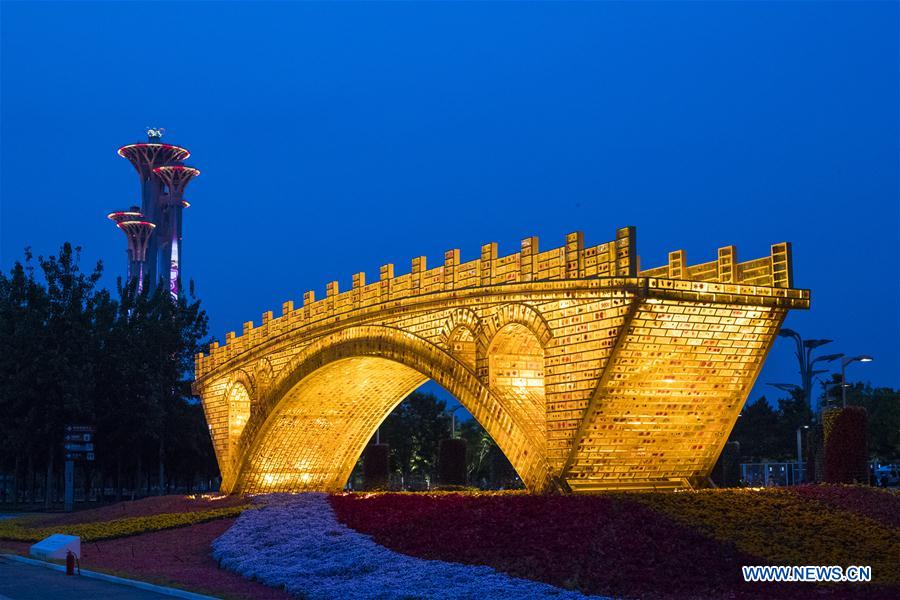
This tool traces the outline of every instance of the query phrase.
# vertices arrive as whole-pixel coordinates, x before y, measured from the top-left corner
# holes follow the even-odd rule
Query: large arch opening
[[[445,350],[414,335],[379,326],[352,327],[322,338],[301,350],[261,403],[266,408],[251,418],[241,437],[242,452],[222,483],[223,490],[249,493],[310,490],[333,491],[342,489],[366,443],[383,420],[408,394],[430,379],[444,388],[464,406],[492,437],[514,468],[523,483],[532,491],[542,491],[549,483],[549,472],[542,440],[521,410],[493,392],[468,366]]]
[[[352,357],[330,363],[304,378],[283,397],[275,414],[269,417],[260,441],[245,467],[243,487],[246,492],[264,491],[337,490],[342,488],[366,443],[382,421],[400,401],[428,379],[412,368],[387,359],[375,357]]]
[[[436,489],[454,489],[461,485],[484,490],[522,489],[524,484],[513,466],[494,439],[472,414],[447,390],[430,379],[405,398],[389,413],[365,447],[344,489],[357,490],[426,491]],[[464,470],[464,479],[446,479],[448,469],[442,464],[448,460],[455,465],[448,470],[456,474]],[[371,460],[375,466],[367,464]]]

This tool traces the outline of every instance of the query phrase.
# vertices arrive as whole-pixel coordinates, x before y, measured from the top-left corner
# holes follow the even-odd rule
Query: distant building
[[[135,279],[140,290],[146,282],[152,289],[162,281],[174,298],[182,292],[183,251],[182,234],[182,211],[189,206],[183,195],[187,185],[200,171],[183,163],[191,154],[186,148],[161,143],[163,129],[148,129],[148,142],[131,144],[119,148],[118,154],[130,161],[138,173],[141,184],[141,204],[127,210],[112,212],[108,216],[127,237],[128,280]]]

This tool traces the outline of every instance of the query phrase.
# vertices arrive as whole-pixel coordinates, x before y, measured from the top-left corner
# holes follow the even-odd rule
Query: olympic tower
[[[130,144],[119,148],[118,154],[130,161],[139,175],[141,186],[141,206],[124,211],[113,212],[108,215],[125,234],[128,240],[128,278],[137,280],[138,287],[142,288],[145,280],[153,288],[162,282],[176,299],[182,291],[182,222],[183,210],[190,205],[184,198],[184,189],[192,178],[200,174],[199,170],[185,165],[183,161],[191,155],[184,147],[161,143],[164,129],[152,128],[147,130],[148,142]]]

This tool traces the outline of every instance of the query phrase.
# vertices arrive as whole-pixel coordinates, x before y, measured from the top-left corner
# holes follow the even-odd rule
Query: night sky
[[[847,378],[900,388],[900,329],[900,191],[898,185],[898,4],[893,2],[561,3],[96,3],[2,2],[2,179],[0,183],[0,267],[7,270],[29,245],[36,254],[52,254],[64,240],[81,245],[86,264],[104,260],[106,286],[125,272],[124,237],[104,215],[140,202],[138,180],[132,167],[115,153],[122,144],[143,140],[146,126],[166,127],[165,141],[186,146],[202,174],[187,189],[183,275],[194,280],[217,338],[264,313],[312,289],[319,297],[333,278],[348,290],[354,271],[376,280],[379,265],[394,261],[398,275],[409,271],[410,258],[426,254],[430,267],[441,264],[446,249],[460,248],[463,261],[477,257],[481,243],[497,241],[502,255],[518,251],[520,239],[537,234],[542,250],[562,245],[566,232],[582,230],[589,245],[611,240],[617,227],[636,225],[642,268],[664,265],[668,251],[684,248],[690,264],[714,260],[717,247],[736,244],[740,261],[767,255],[772,242],[793,241],[795,286],[812,289],[812,310],[791,313],[786,325],[809,337],[834,339],[827,351],[875,355],[876,362],[851,366]],[[778,340],[750,398],[779,395],[764,382],[800,382],[791,342]]]

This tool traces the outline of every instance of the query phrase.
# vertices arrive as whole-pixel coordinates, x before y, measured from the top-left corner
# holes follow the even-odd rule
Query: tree
[[[871,384],[855,383],[846,389],[847,400],[848,406],[860,406],[866,409],[868,416],[868,447],[871,457],[882,462],[891,462],[900,460],[900,390],[895,390],[888,388],[873,388]],[[835,375],[833,380],[840,383],[840,375]]]
[[[103,268],[100,262],[87,274],[79,269],[79,250],[66,242],[57,256],[38,257],[39,270],[35,270],[30,252],[7,273],[0,273],[0,456],[0,472],[12,472],[16,489],[24,466],[25,478],[34,484],[36,469],[45,470],[45,505],[54,500],[53,484],[61,472],[63,427],[70,423],[96,425],[97,464],[83,466],[87,476],[114,479],[117,490],[123,487],[127,473],[131,489],[138,491],[150,483],[143,466],[155,463],[160,492],[167,490],[167,470],[209,476],[217,473],[202,410],[188,392],[194,356],[207,332],[207,317],[196,298],[173,300],[164,285],[151,292],[138,292],[134,282],[118,286],[118,299],[113,299],[108,290],[96,288]]]
[[[505,455],[493,439],[481,425],[474,418],[460,423],[460,437],[467,441],[467,454],[468,476],[470,484],[483,489],[517,488],[523,487],[513,467]]]
[[[445,411],[445,402],[437,399],[433,394],[413,392],[391,413],[382,425],[380,431],[381,441],[390,444],[390,451],[392,470],[401,472],[405,480],[415,473],[433,477],[439,441],[449,436],[450,418]]]
[[[55,468],[59,463],[64,426],[68,423],[89,422],[93,418],[91,365],[92,353],[83,351],[90,341],[95,300],[94,289],[101,276],[102,264],[98,262],[91,274],[84,274],[79,267],[80,247],[74,248],[66,242],[61,248],[58,256],[38,259],[46,283],[47,301],[41,305],[45,310],[45,325],[41,337],[41,366],[35,386],[41,392],[33,405],[38,414],[32,425],[32,434],[42,441],[42,448],[46,455],[46,477],[45,506],[49,507],[53,497]]]
[[[41,391],[35,384],[39,380],[42,367],[42,343],[49,306],[46,290],[35,281],[31,252],[26,248],[24,264],[17,261],[8,276],[0,272],[0,382],[0,468],[13,473],[13,498],[17,497],[20,468],[26,469],[26,479],[31,479],[36,465],[35,454],[39,441],[30,428],[38,416]]]
[[[752,462],[781,459],[785,450],[782,431],[779,425],[779,415],[772,407],[764,395],[756,401],[745,406],[732,431],[729,441],[737,441],[740,445],[740,457],[746,462]]]

